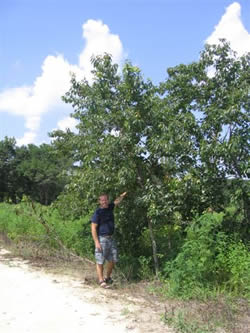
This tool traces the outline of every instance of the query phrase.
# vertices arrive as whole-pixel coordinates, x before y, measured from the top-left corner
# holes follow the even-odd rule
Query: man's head
[[[101,194],[99,197],[99,203],[101,208],[108,208],[109,202],[108,195],[104,193],[105,194]]]

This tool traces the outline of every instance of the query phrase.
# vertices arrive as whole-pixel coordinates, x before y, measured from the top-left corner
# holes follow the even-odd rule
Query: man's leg
[[[103,275],[103,264],[96,264],[97,274],[99,282],[103,281],[104,280]]]
[[[107,273],[106,274],[108,280],[111,276],[112,272],[112,271],[114,267],[114,263],[115,264],[113,261],[109,261],[108,263],[107,261]]]
[[[97,270],[98,280],[99,280],[99,284],[101,287],[106,289],[109,288],[109,287],[103,277],[103,272],[104,268],[103,264],[97,264],[96,266]]]
[[[107,264],[107,268],[106,279],[108,280],[110,279],[109,283],[112,283],[111,275],[116,262],[118,261],[118,255],[116,243],[114,239],[111,239],[109,242],[110,250],[109,257],[106,259],[108,260]]]

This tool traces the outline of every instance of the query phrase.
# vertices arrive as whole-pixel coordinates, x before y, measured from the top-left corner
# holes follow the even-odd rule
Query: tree
[[[127,190],[129,194],[126,207],[120,213],[121,220],[118,219],[118,228],[120,232],[120,240],[125,248],[138,252],[137,239],[140,235],[143,228],[150,226],[151,221],[147,213],[146,203],[141,199],[145,190],[146,182],[156,173],[160,173],[160,164],[148,158],[148,153],[145,142],[150,134],[154,125],[154,109],[157,108],[159,98],[156,94],[156,90],[151,81],[144,82],[139,69],[128,62],[124,66],[122,75],[118,75],[118,66],[113,64],[110,55],[103,56],[93,59],[94,71],[94,82],[91,87],[87,81],[77,82],[73,77],[71,89],[64,98],[65,102],[73,104],[74,110],[73,117],[79,121],[78,134],[57,132],[52,135],[59,137],[59,141],[54,143],[58,146],[64,146],[64,142],[68,146],[71,141],[71,152],[74,151],[76,161],[80,161],[80,167],[73,177],[69,190],[74,192],[76,197],[82,196],[82,206],[85,207],[85,212],[93,208],[93,198],[97,198],[100,192],[106,191],[114,198],[116,194]],[[155,259],[157,260],[155,250],[154,246]],[[151,237],[153,237],[152,228],[151,229]],[[132,203],[137,203],[135,207]]]
[[[45,144],[38,146],[31,144],[27,146],[17,147],[15,139],[6,137],[3,141],[0,141],[0,201],[11,201],[12,203],[16,203],[22,200],[23,195],[29,196],[34,200],[46,205],[50,204],[55,200],[66,184],[68,175],[67,174],[72,165],[72,160],[64,156],[57,155],[53,146]]]
[[[180,65],[169,69],[166,81],[155,87],[150,80],[145,81],[139,69],[128,62],[124,66],[121,74],[109,55],[92,59],[94,80],[92,86],[85,80],[78,82],[73,76],[70,90],[63,98],[66,103],[72,104],[73,108],[72,116],[79,121],[77,133],[57,131],[50,135],[55,138],[54,144],[58,149],[71,156],[80,164],[74,172],[65,197],[75,214],[90,213],[100,192],[107,191],[112,197],[126,190],[129,193],[118,215],[118,237],[124,251],[134,256],[150,255],[141,240],[148,234],[152,244],[154,271],[159,272],[159,253],[165,258],[166,248],[162,239],[159,247],[159,233],[166,232],[164,236],[170,251],[174,247],[169,240],[169,234],[184,232],[186,225],[205,210],[209,208],[220,211],[230,204],[229,199],[234,194],[227,177],[233,177],[243,184],[244,177],[248,177],[249,163],[249,86],[249,55],[237,59],[226,42],[222,42],[219,46],[206,46],[199,61],[186,65]],[[209,68],[214,68],[214,75],[209,74]],[[246,213],[244,222],[249,224]],[[241,197],[238,201],[248,200]]]
[[[17,174],[16,176],[16,171],[14,166],[15,156],[15,148],[16,142],[14,138],[9,138],[5,137],[4,141],[0,141],[0,201],[7,200],[7,202],[10,198],[14,202],[16,201],[15,190],[15,185]]]
[[[72,162],[65,157],[63,158],[56,155],[54,149],[51,145],[45,144],[38,146],[30,144],[28,146],[17,149],[17,156],[19,159],[19,163],[17,168],[18,172],[26,181],[24,185],[23,192],[34,200],[40,202],[41,204],[48,205],[52,203],[63,189],[66,183],[66,174],[63,174],[64,169],[66,172]]]
[[[179,186],[183,191],[183,182],[187,181],[187,185],[189,189],[189,208],[184,204],[186,211],[200,214],[209,207],[221,211],[232,202],[237,203],[240,208],[243,204],[244,217],[242,221],[242,235],[246,230],[246,224],[249,228],[250,217],[249,210],[250,205],[249,196],[249,169],[250,164],[249,151],[250,134],[249,129],[249,118],[250,104],[249,95],[250,55],[248,54],[239,58],[230,48],[229,44],[223,39],[220,45],[207,45],[202,53],[199,61],[188,65],[180,65],[168,70],[169,77],[162,85],[162,91],[166,94],[165,101],[165,109],[169,109],[175,119],[181,119],[180,126],[175,122],[177,137],[176,143],[180,148],[172,150],[177,153],[179,158],[175,157],[175,167],[178,167],[180,158],[185,161],[183,170],[186,176],[178,174],[181,181]],[[170,143],[167,129],[158,133],[163,144]],[[191,199],[198,198],[197,204]],[[165,150],[161,143],[159,149]],[[164,119],[164,111],[161,119]],[[183,203],[188,202],[183,199]],[[181,216],[185,216],[184,211]]]

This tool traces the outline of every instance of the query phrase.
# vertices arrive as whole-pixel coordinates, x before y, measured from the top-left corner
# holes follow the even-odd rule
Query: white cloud
[[[91,81],[91,68],[90,59],[92,55],[99,55],[105,52],[112,54],[114,62],[121,63],[123,51],[122,44],[118,36],[111,33],[108,27],[100,21],[88,20],[83,26],[83,36],[86,41],[86,45],[79,56],[79,65],[74,65],[70,64],[64,59],[63,55],[48,55],[43,62],[41,70],[41,75],[36,78],[31,86],[16,87],[0,92],[0,112],[7,112],[11,114],[22,116],[25,118],[25,124],[27,131],[21,139],[17,139],[17,144],[23,144],[34,143],[37,135],[42,115],[48,112],[52,112],[57,107],[64,108],[67,106],[62,102],[61,97],[70,87],[70,73],[74,72],[79,79],[85,77]],[[74,120],[67,120],[69,129],[75,125]],[[62,128],[66,124],[64,119],[57,125]]]
[[[226,8],[225,14],[222,17],[218,24],[215,28],[212,34],[207,38],[206,42],[209,44],[218,44],[220,38],[224,38],[229,41],[232,49],[237,52],[238,56],[240,56],[250,51],[250,34],[245,28],[242,22],[241,17],[241,5],[237,2],[235,2]]]
[[[57,56],[48,56],[45,60],[42,66],[42,74],[38,77],[37,77],[32,86],[26,86],[8,89],[0,93],[0,111],[6,111],[12,114],[25,116],[26,121],[26,127],[31,130],[35,130],[39,127],[41,115],[49,111],[50,108],[62,104],[61,97],[70,86],[70,70],[74,70],[74,66],[70,65],[61,55]]]
[[[123,49],[122,44],[118,35],[111,34],[109,29],[107,25],[103,24],[102,21],[89,20],[82,26],[83,30],[83,36],[86,40],[86,46],[82,53],[80,54],[79,59],[79,65],[84,71],[87,80],[91,80],[91,70],[92,68],[90,60],[93,55],[95,56],[106,53],[112,54],[113,59],[114,63],[120,63],[122,58],[123,53]]]
[[[26,145],[30,143],[33,143],[34,142],[36,137],[36,133],[31,131],[27,131],[29,132],[26,132],[22,138],[18,139],[17,140],[17,145],[19,146]]]
[[[65,131],[67,129],[71,129],[69,130],[74,131],[77,124],[78,123],[76,119],[70,117],[66,117],[64,118],[58,122],[58,129]]]
[[[61,97],[70,87],[70,71],[79,71],[78,67],[70,65],[61,55],[55,56],[47,56],[42,65],[42,72],[40,76],[36,78],[32,86],[26,86],[9,89],[0,93],[0,111],[8,112],[15,115],[23,116],[25,119],[25,126],[27,130],[24,134],[23,138],[17,140],[17,144],[23,144],[34,143],[40,124],[41,118],[43,114],[53,110],[54,107],[58,107],[65,108],[65,104],[62,102]]]
[[[27,101],[32,92],[32,88],[30,87],[24,86],[22,87],[14,88],[3,91],[0,95],[0,110],[4,111],[8,111],[13,114],[18,115],[23,115],[23,114],[22,110],[26,108],[27,104]]]

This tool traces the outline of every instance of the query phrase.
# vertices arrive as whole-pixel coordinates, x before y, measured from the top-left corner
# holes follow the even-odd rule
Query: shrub
[[[189,298],[199,293],[198,290],[205,290],[209,290],[222,287],[242,295],[249,295],[250,287],[250,255],[246,245],[240,240],[234,241],[221,230],[223,219],[223,213],[206,213],[194,220],[186,230],[187,234],[185,241],[178,255],[173,261],[166,263],[164,272],[169,276],[170,293],[181,296],[185,298]]]
[[[222,281],[226,288],[235,293],[244,296],[250,297],[250,254],[249,249],[241,240],[235,241],[236,240],[231,240],[226,243],[224,247],[224,251],[219,253],[216,260],[217,269],[223,271],[224,277],[227,276]]]

